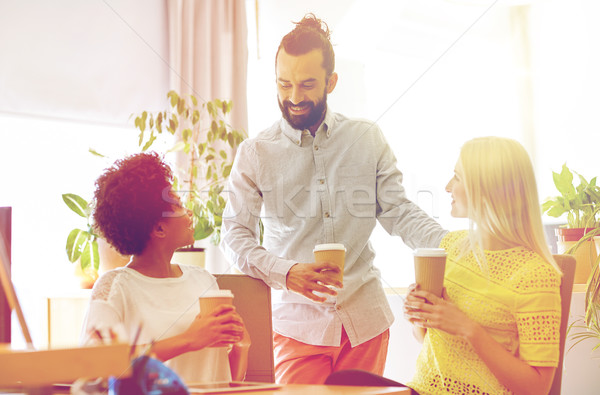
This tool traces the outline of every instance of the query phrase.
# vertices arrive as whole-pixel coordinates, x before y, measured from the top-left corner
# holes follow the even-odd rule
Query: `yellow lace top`
[[[466,231],[448,233],[439,246],[446,249],[448,255],[444,283],[450,300],[473,320],[479,323],[501,344],[509,351],[532,366],[557,366],[559,357],[560,301],[560,274],[537,254],[522,247],[496,251],[485,251],[489,272],[483,273],[473,255],[469,254],[458,259],[461,242],[468,236]],[[439,330],[429,329],[427,333],[417,363],[417,372],[409,385],[421,394],[510,394],[509,390],[500,383],[474,351],[467,341]]]

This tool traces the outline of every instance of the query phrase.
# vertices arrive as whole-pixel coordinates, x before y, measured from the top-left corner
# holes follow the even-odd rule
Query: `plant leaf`
[[[80,229],[73,229],[69,234],[67,238],[66,249],[67,256],[69,261],[73,263],[77,261],[80,257],[82,252],[82,247],[86,242],[90,234],[87,232]]]
[[[142,151],[145,151],[150,148],[156,139],[156,136],[153,134],[152,133],[149,139],[146,143],[142,148]]]
[[[206,238],[211,235],[214,229],[212,227],[207,219],[203,217],[199,217],[198,219],[197,217],[197,222],[194,231],[194,239],[197,240],[201,240]]]
[[[175,145],[168,150],[167,153],[180,151],[184,149],[186,145],[183,141],[177,141]]]
[[[230,163],[223,168],[222,174],[224,178],[230,177],[229,176],[231,172],[232,166]]]
[[[84,199],[75,194],[67,193],[62,195],[62,199],[71,210],[77,214],[82,217],[87,218],[89,213],[88,202]]]
[[[187,128],[182,131],[182,139],[187,142],[191,137],[192,135],[192,130],[189,128]]]
[[[89,148],[88,151],[92,154],[96,156],[102,157],[105,158],[106,156],[97,152],[97,151],[92,148]]]
[[[172,90],[167,93],[167,96],[170,100],[171,107],[173,107],[174,108],[177,104],[179,97],[177,93],[173,90]]]

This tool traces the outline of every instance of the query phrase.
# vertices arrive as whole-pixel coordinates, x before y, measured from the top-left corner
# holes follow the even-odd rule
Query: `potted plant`
[[[598,232],[600,213],[600,188],[596,184],[596,177],[592,178],[589,182],[581,175],[570,170],[564,163],[560,173],[553,172],[553,181],[560,195],[545,200],[542,204],[542,211],[548,215],[557,218],[566,215],[567,224],[556,229],[558,252],[571,254],[575,255],[577,262],[575,277],[575,284],[585,284],[592,270],[597,254],[593,238]],[[575,173],[579,179],[579,183],[576,187],[573,182]]]
[[[69,261],[75,264],[75,274],[79,279],[81,288],[91,288],[100,274],[113,268],[125,265],[129,260],[129,256],[125,256],[120,254],[101,237],[95,232],[91,222],[91,210],[89,204],[85,199],[78,195],[70,193],[62,194],[63,202],[75,213],[81,217],[85,218],[86,222],[84,229],[79,228],[75,228],[69,232],[66,244],[66,252]]]
[[[219,245],[222,219],[226,201],[223,191],[233,164],[233,156],[228,154],[227,147],[234,151],[247,136],[243,130],[236,130],[226,120],[232,108],[232,102],[218,99],[204,102],[200,101],[193,95],[182,97],[174,90],[167,93],[168,109],[153,113],[145,111],[135,117],[134,125],[139,131],[138,144],[144,152],[160,141],[170,144],[165,153],[174,153],[177,157],[175,168],[175,189],[183,193],[182,200],[185,206],[192,211],[194,223],[194,240],[200,240],[210,237],[212,244]]]
[[[570,338],[574,341],[569,350],[578,344],[585,340],[592,339],[596,341],[592,351],[600,348],[600,253],[596,258],[593,265],[594,267],[586,285],[584,317],[576,320],[569,325],[569,330]],[[583,238],[578,241],[574,247],[576,249],[583,243],[594,240],[597,251],[600,251],[600,227],[586,234]]]
[[[86,200],[78,195],[70,193],[62,194],[63,200],[70,209],[78,215],[86,219],[86,224],[85,229],[75,228],[71,230],[67,238],[66,247],[66,251],[69,261],[73,263],[80,262],[75,266],[76,274],[80,280],[80,284],[82,288],[90,288],[98,277],[99,259],[97,236],[94,232],[90,222],[91,211]]]

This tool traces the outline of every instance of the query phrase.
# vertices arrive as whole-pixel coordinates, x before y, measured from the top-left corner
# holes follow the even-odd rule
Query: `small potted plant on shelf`
[[[596,185],[596,177],[592,178],[589,182],[581,175],[570,170],[564,163],[560,173],[553,172],[553,181],[560,195],[545,200],[542,204],[542,211],[548,215],[557,218],[566,215],[567,224],[556,229],[558,252],[574,254],[577,261],[575,280],[576,284],[586,283],[591,272],[597,255],[594,237],[600,233],[599,227],[600,209],[600,187]],[[578,186],[574,186],[574,173],[578,176],[579,182]]]
[[[223,191],[233,164],[233,157],[228,151],[235,152],[238,146],[247,136],[243,130],[235,130],[226,120],[232,108],[232,102],[218,99],[205,102],[200,101],[193,95],[183,97],[173,90],[167,93],[169,108],[163,111],[152,113],[145,111],[135,117],[135,126],[139,131],[139,145],[143,151],[153,148],[161,136],[171,142],[166,153],[175,153],[177,159],[174,171],[176,175],[175,188],[183,193],[182,201],[186,207],[192,211],[194,223],[194,239],[201,240],[209,237],[214,245],[219,245],[222,216],[226,201]]]

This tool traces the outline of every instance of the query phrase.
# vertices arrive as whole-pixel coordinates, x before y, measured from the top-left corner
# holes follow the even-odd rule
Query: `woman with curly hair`
[[[249,339],[242,320],[232,305],[222,305],[209,312],[200,312],[198,300],[206,291],[218,289],[215,278],[201,267],[171,264],[172,255],[176,249],[194,243],[191,213],[184,207],[172,188],[173,176],[171,170],[156,153],[141,153],[117,161],[97,179],[94,200],[94,228],[122,255],[132,255],[129,263],[124,267],[108,271],[101,276],[94,286],[82,333],[82,342],[89,342],[94,334],[117,328],[124,331],[130,343],[136,342],[137,329],[141,326],[137,344],[152,345],[153,354],[168,365],[186,382],[226,381],[243,379],[246,371]]]

